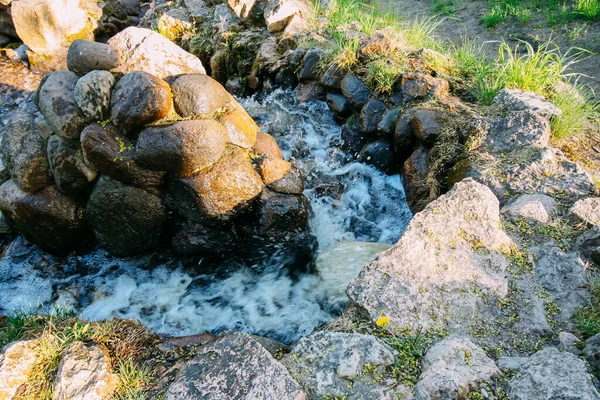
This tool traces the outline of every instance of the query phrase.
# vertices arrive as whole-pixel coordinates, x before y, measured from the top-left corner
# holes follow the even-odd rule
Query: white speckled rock
[[[519,197],[514,201],[502,208],[501,212],[512,218],[522,218],[541,223],[546,224],[550,222],[552,216],[556,211],[558,207],[557,202],[550,196],[539,194],[534,195],[523,195]]]
[[[494,100],[494,103],[510,111],[520,111],[529,110],[544,117],[559,116],[562,114],[562,110],[543,97],[532,92],[527,92],[517,89],[511,89],[505,88],[500,91]]]
[[[0,399],[7,400],[17,399],[17,393],[22,386],[26,384],[27,380],[27,376],[36,360],[36,354],[35,350],[37,345],[38,340],[28,340],[26,341],[20,341],[10,344],[4,348],[4,354],[0,355]]]
[[[569,220],[574,224],[580,224],[584,223],[590,225],[600,226],[600,198],[594,197],[596,198],[588,198],[577,201],[569,211]]]

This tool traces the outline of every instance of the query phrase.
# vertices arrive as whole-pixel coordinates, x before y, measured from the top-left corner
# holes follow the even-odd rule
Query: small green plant
[[[399,353],[398,357],[395,363],[389,367],[389,372],[400,382],[411,387],[415,384],[421,372],[421,359],[432,344],[432,339],[421,334],[414,336],[392,336],[384,339],[387,343]]]
[[[585,18],[591,20],[596,20],[600,19],[600,0],[576,0],[575,12]]]
[[[126,360],[120,360],[117,364],[115,370],[121,379],[117,391],[115,398],[118,400],[146,400],[145,390],[150,385],[153,380],[152,374],[149,368],[145,365],[139,366],[130,357]]]
[[[588,286],[591,295],[589,303],[585,306],[578,309],[574,317],[578,330],[584,340],[599,333],[600,333],[600,276],[598,273],[594,273],[588,280]]]

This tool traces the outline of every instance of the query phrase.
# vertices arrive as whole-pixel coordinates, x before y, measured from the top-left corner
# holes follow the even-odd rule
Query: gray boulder
[[[218,339],[200,348],[193,359],[187,362],[172,384],[168,389],[166,395],[167,400],[196,400],[204,399],[227,400],[250,400],[254,399],[275,400],[305,400],[305,395],[300,385],[291,377],[286,369],[280,364],[257,342],[248,335],[236,332],[232,332],[224,335]]]
[[[303,338],[295,345],[290,353],[285,356],[282,362],[291,374],[304,388],[310,399],[333,398],[342,397],[348,399],[394,399],[397,391],[402,393],[403,386],[392,389],[389,382],[385,381],[384,373],[386,368],[394,363],[397,352],[374,336],[367,335],[322,331]]]
[[[489,123],[489,128],[487,131],[483,146],[494,152],[500,152],[515,149],[524,146],[530,146],[542,148],[547,147],[551,134],[550,124],[548,119],[530,111],[523,111],[521,112],[511,112],[505,117],[494,118]]]
[[[501,212],[512,218],[521,218],[544,224],[548,224],[551,220],[552,216],[558,211],[558,203],[550,196],[538,194],[536,195],[525,194],[520,196],[515,200],[502,208]]]
[[[589,363],[596,371],[600,371],[600,334],[596,334],[586,340],[584,349],[583,350],[583,354]]]
[[[67,56],[67,68],[72,71],[80,75],[84,75],[95,70],[111,70],[118,66],[120,59],[118,52],[114,48],[109,45],[92,41],[78,39],[73,42],[69,48]]]
[[[600,226],[600,198],[594,197],[596,198],[588,198],[577,201],[569,211],[569,215],[568,215],[570,222],[577,225],[584,224],[594,226]]]
[[[517,357],[503,356],[498,359],[498,367],[503,370],[516,371],[520,370],[528,361],[530,359],[527,357]]]
[[[111,93],[116,80],[111,73],[107,71],[93,71],[88,73],[78,80],[74,90],[74,98],[79,108],[88,120],[93,121],[102,121],[108,118],[110,106]]]
[[[147,73],[140,71],[135,71],[124,75],[117,83],[114,88],[111,99],[111,122],[126,131],[157,121],[167,116],[173,107],[171,90],[168,84],[161,79]]]
[[[52,73],[46,78],[39,90],[39,109],[54,132],[59,135],[67,139],[77,139],[85,125],[89,121],[80,110],[75,99],[74,93],[75,87],[79,78],[74,72],[68,71],[57,71]]]
[[[561,352],[554,348],[546,348],[530,356],[528,360],[520,369],[518,374],[509,381],[509,390],[510,398],[514,400],[585,400],[600,399],[599,395],[592,383],[584,361],[570,353]]]
[[[474,344],[468,337],[450,336],[431,347],[421,361],[423,370],[415,387],[415,400],[434,400],[467,398],[470,392],[479,384],[487,381],[500,374],[500,370],[492,359],[490,359],[482,349]]]
[[[48,139],[47,148],[48,161],[57,187],[62,192],[68,195],[75,195],[87,189],[91,183],[95,180],[97,174],[95,170],[78,154],[78,150],[71,145],[67,140],[56,135],[53,135]]]
[[[563,331],[564,332],[559,332],[558,339],[559,337],[559,343],[558,350],[563,351],[570,352],[576,355],[580,355],[581,351],[576,346],[582,341],[578,337],[571,333]],[[593,367],[594,362],[588,359],[588,361]]]
[[[505,297],[509,291],[504,271],[509,264],[504,253],[514,243],[501,228],[498,200],[488,188],[469,178],[456,184],[452,190],[431,203],[421,212],[416,214],[400,239],[391,249],[381,254],[378,259],[364,268],[359,277],[351,282],[346,290],[351,302],[365,311],[373,322],[383,315],[391,320],[385,328],[392,332],[412,331],[417,332],[438,329],[460,332],[468,331],[473,313],[477,313],[483,296]]]
[[[103,175],[99,180],[91,194],[85,210],[85,215],[102,247],[116,256],[129,256],[139,254],[156,247],[160,238],[166,217],[166,210],[160,198],[141,189],[126,185]]]
[[[513,89],[505,88],[500,91],[494,100],[494,104],[499,106],[509,111],[530,111],[544,117],[549,118],[553,116],[559,116],[563,113],[559,108],[541,96],[531,92],[527,92],[517,89]]]
[[[175,109],[180,116],[184,117],[211,116],[219,110],[223,112],[229,103],[234,103],[235,101],[223,87],[219,82],[204,74],[189,74],[176,77],[169,81],[173,94],[173,98]]]
[[[366,164],[371,165],[386,173],[391,173],[395,172],[394,152],[393,151],[392,146],[387,140],[381,139],[374,142],[366,144],[361,150],[358,157],[358,160]]]
[[[18,187],[25,192],[35,192],[49,185],[50,183],[50,171],[48,163],[46,159],[46,148],[45,141],[40,134],[34,121],[36,115],[25,112],[16,112],[8,118],[8,123],[5,129],[0,147],[3,163],[10,173],[10,176]]]
[[[326,101],[328,105],[330,110],[334,112],[340,116],[345,117],[349,116],[353,113],[350,109],[349,104],[347,100],[343,95],[336,93],[327,93],[326,97]]]

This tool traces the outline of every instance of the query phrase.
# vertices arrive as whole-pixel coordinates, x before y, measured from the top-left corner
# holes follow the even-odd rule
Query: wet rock
[[[352,111],[349,106],[349,103],[343,95],[335,93],[327,93],[326,97],[326,101],[328,105],[330,110],[334,112],[338,115],[342,117],[346,117],[351,115]]]
[[[172,248],[178,253],[185,256],[198,255],[219,255],[227,257],[231,255],[231,252],[239,246],[239,239],[234,235],[232,227],[212,227],[202,224],[190,221],[179,224],[171,241]]]
[[[271,36],[264,40],[261,44],[258,50],[252,69],[252,75],[256,77],[262,77],[267,75],[272,69],[279,59],[279,55],[277,49],[277,41],[275,37]]]
[[[396,104],[407,103],[414,101],[425,100],[431,98],[438,98],[445,94],[449,89],[448,81],[430,76],[426,74],[418,72],[403,73],[396,87],[396,91],[392,95],[390,99],[391,102]]]
[[[512,112],[508,116],[500,118],[495,118],[490,121],[490,126],[484,141],[484,146],[488,147],[491,151],[499,152],[517,148],[524,146],[532,146],[542,148],[547,146],[551,135],[551,131],[549,121],[545,118],[528,110],[523,112]]]
[[[19,188],[24,191],[33,193],[49,185],[50,183],[50,172],[48,163],[46,157],[46,146],[45,141],[40,134],[34,121],[36,115],[26,112],[17,112],[9,117],[7,126],[5,128],[0,147],[2,155],[2,162],[10,173],[10,177]]]
[[[308,16],[310,12],[310,4],[303,0],[267,0],[264,12],[264,18],[269,32],[278,32],[283,31],[294,15],[300,14],[302,16]]]
[[[410,155],[413,151],[416,139],[409,121],[401,117],[397,122],[394,132],[394,147],[396,151],[399,155]]]
[[[350,118],[344,125],[342,129],[342,140],[343,138],[342,148],[349,152],[351,155],[355,156],[359,154],[365,144],[367,143],[368,139],[365,134],[361,132],[358,126],[358,119]]]
[[[410,206],[415,210],[421,208],[419,197],[420,189],[423,187],[426,180],[429,166],[429,152],[425,147],[419,146],[403,164],[401,170],[406,197]]]
[[[126,131],[138,127],[157,121],[168,115],[172,108],[172,97],[170,88],[166,82],[154,76],[144,72],[136,71],[124,75],[117,83],[114,88],[111,99],[111,122]]]
[[[239,18],[243,21],[245,21],[254,15],[254,9],[260,1],[256,0],[228,0],[228,4],[229,6],[237,16]]]
[[[415,388],[415,400],[465,398],[480,383],[485,382],[500,374],[500,370],[481,348],[475,345],[468,337],[451,336],[433,345],[421,361],[423,371]]]
[[[340,89],[342,81],[344,77],[344,71],[334,64],[332,63],[323,74],[320,80],[321,85],[327,88],[332,89]]]
[[[271,189],[277,192],[287,194],[301,194],[304,188],[302,176],[299,170],[287,161],[277,158],[266,158],[261,161],[259,165],[259,171],[264,183]]]
[[[83,152],[85,158],[97,172],[127,184],[142,188],[155,188],[162,184],[165,173],[164,171],[153,171],[142,168],[134,161],[134,147],[130,142],[128,138],[121,134],[117,128],[111,124],[104,126],[95,123],[88,126],[83,132],[81,136],[81,144]]]
[[[511,112],[518,111],[530,111],[543,117],[549,118],[553,116],[559,116],[563,113],[559,108],[541,96],[531,92],[527,92],[517,89],[513,89],[505,88],[500,91],[494,100],[494,104],[495,104]]]
[[[325,92],[322,86],[317,82],[308,82],[306,83],[301,83],[296,87],[295,92],[296,99],[300,102],[307,102],[323,100]]]
[[[86,217],[93,229],[97,239],[104,249],[116,256],[128,256],[140,254],[150,249],[155,249],[158,244],[166,217],[166,211],[160,198],[141,189],[126,185],[107,176],[103,176],[99,180],[91,194],[85,210]]]
[[[36,244],[44,250],[54,254],[65,254],[74,249],[85,238],[84,222],[81,210],[74,200],[62,194],[55,187],[49,187],[32,194],[23,192],[10,180],[0,186],[0,210],[15,226],[18,231],[28,240]]]
[[[48,140],[47,147],[48,162],[57,187],[60,191],[68,195],[75,195],[81,193],[89,187],[90,183],[95,180],[97,173],[78,153],[77,149],[73,147],[67,140],[56,135],[52,135]]]
[[[45,80],[39,92],[39,107],[41,112],[52,129],[55,133],[68,139],[73,139],[78,138],[81,131],[88,121],[79,108],[75,99],[74,93],[75,87],[79,78],[75,73],[68,71],[57,71],[50,74]]]
[[[257,133],[256,141],[253,147],[253,152],[257,155],[261,157],[272,158],[276,158],[283,159],[283,155],[277,143],[273,137],[269,134],[261,132]]]
[[[314,191],[317,197],[331,197],[335,199],[339,198],[343,194],[345,189],[345,185],[341,182],[333,182],[331,183],[326,183],[320,184],[314,187]]]
[[[323,398],[341,396],[351,399],[394,399],[394,391],[400,391],[401,386],[393,390],[388,385],[384,378],[384,372],[386,368],[394,363],[397,352],[373,336],[368,335],[321,331],[303,338],[294,346],[290,354],[286,355],[282,362],[288,369],[293,377],[302,385],[311,398]],[[348,386],[353,387],[350,395]]]
[[[421,212],[415,215],[399,241],[388,251],[381,254],[378,259],[363,269],[359,277],[350,283],[347,293],[352,303],[364,310],[374,323],[382,314],[391,319],[385,329],[391,332],[398,332],[408,329],[414,332],[426,332],[431,329],[446,329],[450,332],[468,332],[471,321],[470,316],[477,312],[483,296],[489,295],[501,298],[507,296],[508,286],[504,272],[508,262],[502,250],[514,243],[501,228],[498,200],[488,188],[469,178],[456,184],[452,190],[431,203]],[[448,243],[452,241],[453,246],[441,246],[437,243]],[[485,251],[476,250],[472,243],[477,243],[477,248]]]
[[[509,381],[509,390],[510,398],[516,400],[577,399],[584,400],[600,398],[599,394],[594,387],[587,371],[585,362],[571,353],[561,352],[554,348],[546,348],[531,356],[525,364],[521,367],[517,376]]]
[[[585,198],[587,199],[578,200],[569,211],[569,221],[576,225],[582,224],[596,226],[600,226],[600,198]]]
[[[503,207],[501,211],[505,214],[512,218],[522,218],[543,224],[548,224],[551,220],[552,216],[557,212],[558,206],[557,202],[552,197],[545,195],[527,195],[520,195],[516,200]]]
[[[111,95],[112,89],[115,83],[115,79],[111,73],[107,71],[93,71],[88,73],[78,80],[74,90],[74,98],[79,108],[85,116],[87,120],[96,121],[102,121],[108,118],[109,112]]]
[[[19,393],[21,393],[28,381],[28,376],[33,370],[37,357],[37,351],[38,340],[21,340],[8,345],[3,349],[3,354],[0,354],[0,398],[8,400],[16,400]]]
[[[109,45],[92,41],[79,39],[74,41],[69,48],[67,58],[67,65],[68,69],[80,75],[84,75],[95,70],[110,70],[118,67],[119,61],[119,54],[114,48]]]
[[[298,78],[300,82],[314,81],[319,79],[318,72],[318,64],[323,56],[322,50],[315,48],[310,48],[306,53],[303,60],[303,65],[298,74]]]
[[[195,357],[187,363],[167,391],[166,400],[189,400],[211,398],[218,398],[236,400],[264,399],[269,400],[304,400],[305,396],[299,384],[292,378],[284,367],[280,364],[257,342],[247,335],[242,333],[232,332],[200,348]]]
[[[53,398],[57,400],[102,400],[113,397],[120,382],[119,376],[112,372],[111,361],[107,351],[96,345],[86,345],[81,342],[75,342],[62,352],[62,358],[58,367],[56,378],[53,389]]]
[[[347,75],[341,80],[340,87],[342,92],[350,104],[353,109],[357,110],[361,110],[369,100],[371,95],[368,89],[360,79],[352,75]]]
[[[209,116],[221,109],[223,109],[233,100],[231,96],[217,81],[204,74],[190,74],[177,76],[169,82],[173,93],[173,100],[175,108],[178,114],[185,118],[190,117],[205,116]]]
[[[217,162],[225,152],[227,132],[221,124],[212,120],[190,120],[188,121],[180,121],[170,125],[146,128],[140,134],[136,143],[134,160],[143,168],[173,173],[177,176],[184,176],[193,174]]]
[[[206,73],[201,61],[196,57],[181,48],[160,34],[148,29],[129,27],[111,38],[107,43],[120,51],[120,65],[112,71],[126,74],[133,71],[142,71],[160,78],[183,74]]]
[[[421,109],[415,111],[413,118],[410,121],[410,125],[414,134],[421,143],[429,146],[433,145],[443,130],[443,126],[441,121],[440,114],[436,111]]]
[[[391,144],[385,140],[379,140],[368,144],[363,147],[359,155],[358,159],[366,164],[375,166],[377,168],[386,173],[391,173],[395,170],[394,153]]]
[[[583,354],[588,362],[596,371],[600,371],[600,334],[596,334],[586,340],[584,349],[583,350]]]
[[[304,189],[303,177],[299,169],[292,165],[290,171],[281,178],[267,185],[271,189],[279,193],[288,194],[301,194]]]
[[[237,101],[232,100],[232,108],[224,114],[220,114],[217,119],[225,128],[227,132],[227,142],[239,147],[246,149],[250,149],[255,144],[257,135],[260,129],[256,123],[252,118]]]
[[[360,111],[359,120],[359,127],[361,131],[367,134],[374,134],[377,130],[378,126],[382,119],[384,114],[388,109],[386,105],[382,102],[375,99],[370,99],[364,106]]]
[[[253,168],[245,151],[238,150],[224,156],[213,166],[209,169],[191,177],[183,178],[171,182],[167,199],[167,205],[187,218],[201,222],[207,217],[225,219],[231,216],[237,211],[244,208],[261,193],[263,185],[260,176]]]
[[[393,138],[395,133],[397,121],[401,118],[401,111],[400,107],[394,107],[385,111],[377,127],[378,132],[385,138]]]

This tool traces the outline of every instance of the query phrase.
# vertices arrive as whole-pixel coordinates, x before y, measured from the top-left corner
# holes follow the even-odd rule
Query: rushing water
[[[349,160],[348,154],[341,150],[341,129],[334,121],[324,102],[296,105],[292,93],[278,90],[266,96],[241,100],[242,104],[259,123],[262,129],[275,137],[287,158],[294,161],[305,176],[306,192],[313,210],[309,226],[319,242],[319,254],[313,272],[289,274],[274,258],[258,268],[240,265],[223,265],[218,276],[199,272],[203,268],[191,268],[180,260],[161,254],[125,259],[113,258],[100,249],[84,255],[74,255],[64,258],[52,257],[18,240],[8,247],[5,257],[0,261],[0,312],[5,313],[44,305],[46,310],[58,305],[70,307],[89,320],[117,317],[138,319],[156,332],[174,335],[184,335],[233,329],[264,335],[286,342],[293,341],[309,333],[337,313],[345,300],[344,290],[349,280],[357,275],[361,267],[399,238],[411,218],[399,176],[386,176],[372,167]],[[317,185],[343,183],[343,190],[334,197],[323,196]]]

